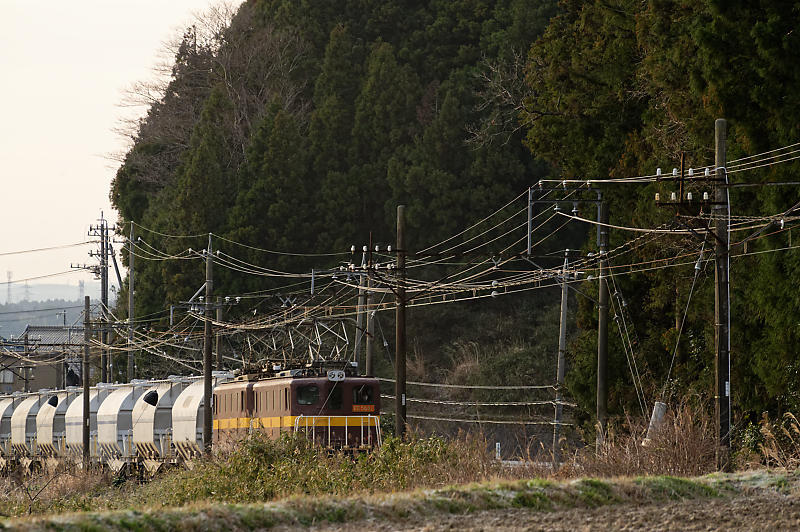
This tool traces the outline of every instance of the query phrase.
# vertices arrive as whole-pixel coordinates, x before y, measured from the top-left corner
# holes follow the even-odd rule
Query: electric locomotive
[[[341,362],[335,366],[316,363],[299,368],[285,369],[275,365],[268,371],[244,374],[231,381],[219,385],[214,389],[213,404],[213,442],[220,448],[229,447],[256,430],[272,438],[279,438],[283,432],[301,432],[316,443],[328,448],[348,451],[365,450],[381,445],[380,418],[380,390],[378,380],[371,377],[357,376],[354,365],[348,364],[342,368]]]

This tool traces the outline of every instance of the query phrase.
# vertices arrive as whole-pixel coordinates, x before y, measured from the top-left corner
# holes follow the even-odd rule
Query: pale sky
[[[14,279],[31,278],[68,270],[71,263],[93,263],[86,251],[96,246],[84,246],[61,250],[13,255],[9,252],[78,243],[87,240],[88,225],[96,223],[102,210],[113,223],[118,219],[109,202],[109,186],[119,164],[106,156],[122,149],[125,143],[113,131],[126,110],[120,107],[125,89],[135,82],[151,79],[165,42],[181,35],[192,22],[194,13],[207,9],[214,0],[0,0],[0,207],[0,291],[5,292],[6,272],[12,270]],[[90,273],[75,273],[29,282],[68,283],[77,285],[79,279],[92,280]],[[110,282],[117,285],[112,268]]]

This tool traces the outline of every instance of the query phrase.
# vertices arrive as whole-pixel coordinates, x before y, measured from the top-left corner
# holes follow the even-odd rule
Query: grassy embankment
[[[755,463],[784,467],[779,471],[726,475],[704,475],[713,469],[713,442],[698,417],[679,410],[646,448],[637,435],[617,436],[601,454],[587,448],[570,454],[565,464],[555,473],[543,463],[544,455],[522,467],[506,467],[486,453],[486,443],[478,438],[456,439],[416,438],[403,442],[390,437],[379,451],[354,458],[323,452],[301,438],[286,437],[277,442],[255,437],[246,441],[232,453],[197,464],[193,470],[173,470],[144,485],[96,474],[82,474],[65,471],[31,478],[7,477],[0,498],[0,513],[7,517],[37,516],[12,521],[15,526],[38,528],[119,529],[162,529],[174,526],[205,528],[258,528],[281,524],[307,524],[322,521],[338,522],[371,518],[392,520],[438,513],[467,512],[501,508],[531,508],[540,511],[657,500],[722,497],[757,490],[792,493],[800,483],[800,475],[784,472],[797,470],[800,447],[794,444],[800,429],[794,417],[778,427],[765,422],[760,452]]]

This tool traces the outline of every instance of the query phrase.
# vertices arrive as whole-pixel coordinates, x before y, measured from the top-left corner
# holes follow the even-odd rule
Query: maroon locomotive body
[[[214,391],[213,408],[213,435],[215,444],[223,446],[231,445],[256,431],[275,439],[285,432],[301,432],[318,444],[333,449],[354,450],[369,449],[381,444],[380,423],[380,391],[378,379],[370,377],[350,375],[341,370],[324,371],[311,368],[280,371],[271,376],[244,375],[233,381],[219,385]]]

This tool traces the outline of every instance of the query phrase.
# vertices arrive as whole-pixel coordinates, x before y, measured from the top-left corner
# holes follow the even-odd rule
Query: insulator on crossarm
[[[704,201],[708,201],[709,199],[709,193],[707,192],[703,192],[703,199]]]
[[[671,196],[671,201],[677,201],[677,196],[676,192],[671,192],[670,198]]]
[[[693,168],[689,168],[688,172],[688,176],[691,177],[695,176],[694,175],[694,170]]]
[[[662,175],[662,171],[661,168],[657,168],[656,171],[656,176],[660,176]]]
[[[690,192],[688,192],[686,196],[686,197],[688,201],[692,201],[693,197],[693,194]]]
[[[678,170],[677,168],[673,168],[672,173],[673,176],[677,176],[678,174]]]
[[[660,201],[660,193],[655,193],[655,200],[656,202]]]

